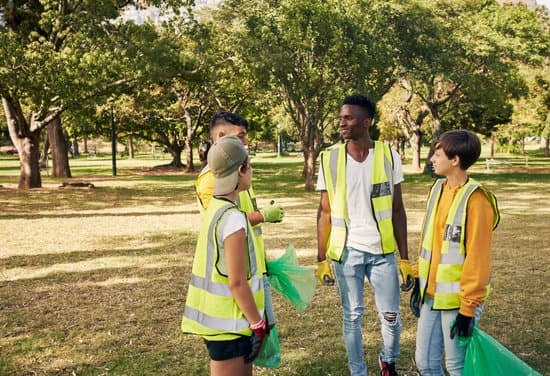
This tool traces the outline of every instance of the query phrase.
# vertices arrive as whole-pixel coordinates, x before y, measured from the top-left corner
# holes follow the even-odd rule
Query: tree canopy
[[[548,12],[516,4],[501,5],[493,0],[384,1],[380,0],[226,0],[217,8],[193,8],[193,1],[148,1],[146,6],[158,6],[166,17],[138,24],[120,17],[126,6],[144,6],[144,2],[30,0],[19,2],[0,0],[0,94],[9,134],[21,160],[20,188],[40,187],[39,150],[41,130],[50,126],[62,140],[104,134],[108,131],[101,116],[111,110],[117,115],[119,135],[163,145],[173,156],[172,165],[193,170],[193,147],[206,135],[208,118],[219,109],[238,111],[252,121],[251,137],[267,139],[275,136],[275,129],[283,126],[303,144],[305,188],[312,189],[315,162],[324,144],[338,141],[336,118],[343,96],[359,91],[380,102],[381,113],[377,126],[382,138],[400,145],[411,144],[416,156],[412,163],[420,164],[419,152],[424,138],[431,140],[444,130],[461,126],[488,135],[511,124],[524,124],[531,131],[548,135],[548,48],[550,44]],[[186,150],[185,164],[179,157]]]

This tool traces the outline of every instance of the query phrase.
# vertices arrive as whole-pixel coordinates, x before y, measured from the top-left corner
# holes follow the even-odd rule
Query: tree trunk
[[[193,161],[193,152],[192,141],[195,137],[195,133],[203,117],[204,113],[202,106],[195,118],[195,121],[193,121],[193,117],[189,111],[187,107],[184,107],[184,115],[186,126],[186,136],[184,140],[184,147],[187,147],[186,158],[186,165],[185,172],[195,172],[195,167]]]
[[[493,159],[494,157],[495,151],[495,147],[496,139],[495,141],[495,136],[492,132],[490,139],[490,158]]]
[[[421,154],[420,156],[421,152],[422,132],[418,132],[414,131],[411,138],[412,160],[412,166],[414,170],[420,171],[421,169]]]
[[[20,189],[41,188],[41,179],[39,166],[40,158],[40,152],[39,147],[41,128],[36,126],[31,132],[31,125],[26,121],[19,103],[12,98],[6,97],[2,97],[2,102],[11,140],[17,150],[20,161],[20,177],[18,187]]]
[[[63,177],[70,178],[71,174],[68,157],[68,147],[69,143],[66,139],[63,132],[59,115],[46,125],[47,131],[47,136],[49,141],[52,154],[52,177]]]
[[[305,131],[302,138],[304,161],[304,166],[302,176],[304,178],[306,191],[313,191],[315,188],[314,178],[315,172],[315,164],[321,147],[322,139],[322,134],[317,125],[310,121],[307,121],[305,126],[302,127]]]
[[[80,152],[78,142],[76,140],[71,143],[72,147],[73,155],[73,157],[78,157],[80,156]]]
[[[312,146],[308,147],[304,147],[304,171],[303,171],[305,183],[305,191],[313,191],[315,188],[314,182],[316,153],[315,152],[315,148]]]
[[[412,92],[409,92],[406,101],[400,106],[400,110],[398,113],[398,117],[399,123],[412,148],[412,156],[411,165],[415,171],[421,171],[421,145],[423,137],[422,126],[424,120],[430,113],[429,106],[423,106],[417,111],[415,119],[411,113],[410,103],[414,95]]]
[[[399,151],[400,156],[401,154],[402,159],[404,159],[406,154],[406,140],[402,138],[401,138],[398,143],[399,147],[398,149]]]
[[[41,154],[40,161],[40,165],[46,165],[48,160],[49,148],[50,148],[49,141],[48,137],[45,137],[44,141],[44,145]]]
[[[547,120],[547,125],[546,126],[541,133],[539,146],[544,152],[544,156],[549,158],[550,154],[550,125],[548,125],[549,122]]]
[[[430,111],[433,121],[433,141],[440,137],[441,131],[441,120],[438,113],[436,106],[429,105]],[[433,170],[433,166],[430,160],[434,152],[433,147],[434,146],[430,146],[430,148],[426,162],[424,168],[424,174],[431,175],[429,176],[436,177]]]
[[[525,137],[521,137],[520,141],[519,139],[520,147],[520,154],[523,155],[525,154]]]
[[[133,136],[131,132],[129,135],[128,133],[128,155],[129,159],[133,159],[134,157],[134,149]]]
[[[169,165],[173,167],[179,168],[184,167],[183,163],[182,162],[181,155],[184,148],[184,146],[176,143],[169,147],[169,152],[170,152],[172,156],[172,160]]]
[[[40,159],[39,143],[40,137],[40,132],[39,131],[31,133],[30,137],[24,138],[19,140],[19,147],[16,146],[19,153],[21,169],[18,187],[20,189],[41,188],[41,178],[39,165]]]
[[[191,139],[188,137],[186,137],[185,142],[185,147],[187,148],[186,157],[186,165],[185,172],[194,172],[195,170],[193,162],[193,152]]]

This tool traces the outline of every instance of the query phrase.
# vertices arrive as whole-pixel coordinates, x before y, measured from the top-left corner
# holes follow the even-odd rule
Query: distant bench
[[[485,161],[487,170],[490,170],[491,166],[499,167],[500,166],[507,167],[511,167],[512,165],[512,163],[510,161],[506,160],[502,160],[490,158],[486,158]]]

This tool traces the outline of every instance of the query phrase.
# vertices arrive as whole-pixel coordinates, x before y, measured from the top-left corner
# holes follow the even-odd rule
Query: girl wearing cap
[[[211,375],[252,375],[252,362],[258,354],[266,334],[266,323],[264,317],[264,291],[262,278],[266,270],[266,260],[263,252],[256,252],[251,234],[251,226],[245,214],[237,208],[236,202],[239,192],[248,189],[251,183],[252,171],[247,152],[239,138],[235,136],[226,136],[221,138],[211,146],[208,155],[208,164],[214,176],[214,195],[203,217],[195,254],[182,324],[182,332],[198,335],[204,339],[211,359],[210,364]]]

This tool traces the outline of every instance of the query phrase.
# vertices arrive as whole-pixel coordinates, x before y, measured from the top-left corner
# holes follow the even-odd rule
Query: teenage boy
[[[435,152],[430,160],[433,164],[435,174],[444,178],[436,180],[429,193],[422,231],[418,267],[421,304],[416,341],[416,366],[423,376],[444,375],[442,362],[444,353],[445,368],[451,376],[461,376],[464,365],[465,348],[459,345],[458,337],[468,337],[472,334],[474,323],[478,319],[490,290],[489,282],[491,258],[492,232],[499,222],[499,213],[495,196],[478,182],[468,176],[467,169],[478,160],[481,150],[480,140],[474,133],[466,130],[454,130],[443,133],[434,143]]]

